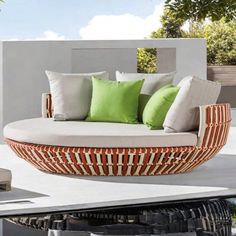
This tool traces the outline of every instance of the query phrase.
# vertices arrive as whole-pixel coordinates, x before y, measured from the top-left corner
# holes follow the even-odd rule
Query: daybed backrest
[[[227,104],[216,104],[210,105],[200,106],[200,122],[198,134],[198,146],[201,147],[205,147],[210,148],[219,147],[219,149],[226,144],[227,139],[230,126],[231,122],[231,108],[230,104],[226,103]]]

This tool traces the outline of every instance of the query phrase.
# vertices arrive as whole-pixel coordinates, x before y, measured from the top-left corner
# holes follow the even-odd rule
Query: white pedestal
[[[11,181],[12,177],[11,172],[10,170],[0,168],[0,191],[10,191],[11,189]]]

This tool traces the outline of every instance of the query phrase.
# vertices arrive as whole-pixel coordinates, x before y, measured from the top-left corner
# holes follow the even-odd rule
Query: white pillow
[[[71,74],[66,74],[49,71],[46,71],[46,74],[49,80],[51,94],[52,96],[52,101],[54,109],[54,120],[81,120],[85,119],[89,111],[90,107],[91,100],[92,94],[92,77],[96,77],[107,80],[109,77],[108,73],[104,71],[102,72],[89,73]]]
[[[167,73],[143,74],[145,73],[127,73],[116,71],[116,80],[119,81],[125,81],[140,80],[144,79],[145,80],[141,91],[142,94],[146,94],[150,95],[154,94],[157,90],[164,86],[173,82],[175,74],[177,74],[175,72]]]
[[[170,108],[167,114],[163,125],[165,132],[180,132],[196,130],[199,128],[199,105],[205,105],[217,103],[216,102],[220,92],[221,87],[220,83],[200,79],[194,76],[187,76],[179,83],[180,89],[176,97],[174,102]]]

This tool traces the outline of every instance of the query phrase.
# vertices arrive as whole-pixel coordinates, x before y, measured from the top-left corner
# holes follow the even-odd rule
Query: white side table
[[[0,191],[10,191],[11,189],[11,181],[12,177],[11,172],[10,170],[0,168]]]

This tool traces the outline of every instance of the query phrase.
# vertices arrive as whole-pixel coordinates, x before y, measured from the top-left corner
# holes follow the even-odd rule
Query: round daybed
[[[162,130],[149,130],[142,124],[134,124],[107,123],[76,121],[57,122],[50,119],[52,116],[51,95],[44,95],[46,107],[43,110],[43,118],[38,118],[19,121],[8,124],[4,129],[4,135],[6,142],[15,152],[20,157],[31,163],[39,169],[48,172],[77,175],[105,175],[109,176],[126,175],[155,175],[179,173],[190,171],[215,156],[218,151],[225,145],[228,134],[231,119],[230,112],[230,105],[226,104],[208,105],[200,107],[200,124],[198,132],[171,133],[166,133]]]

